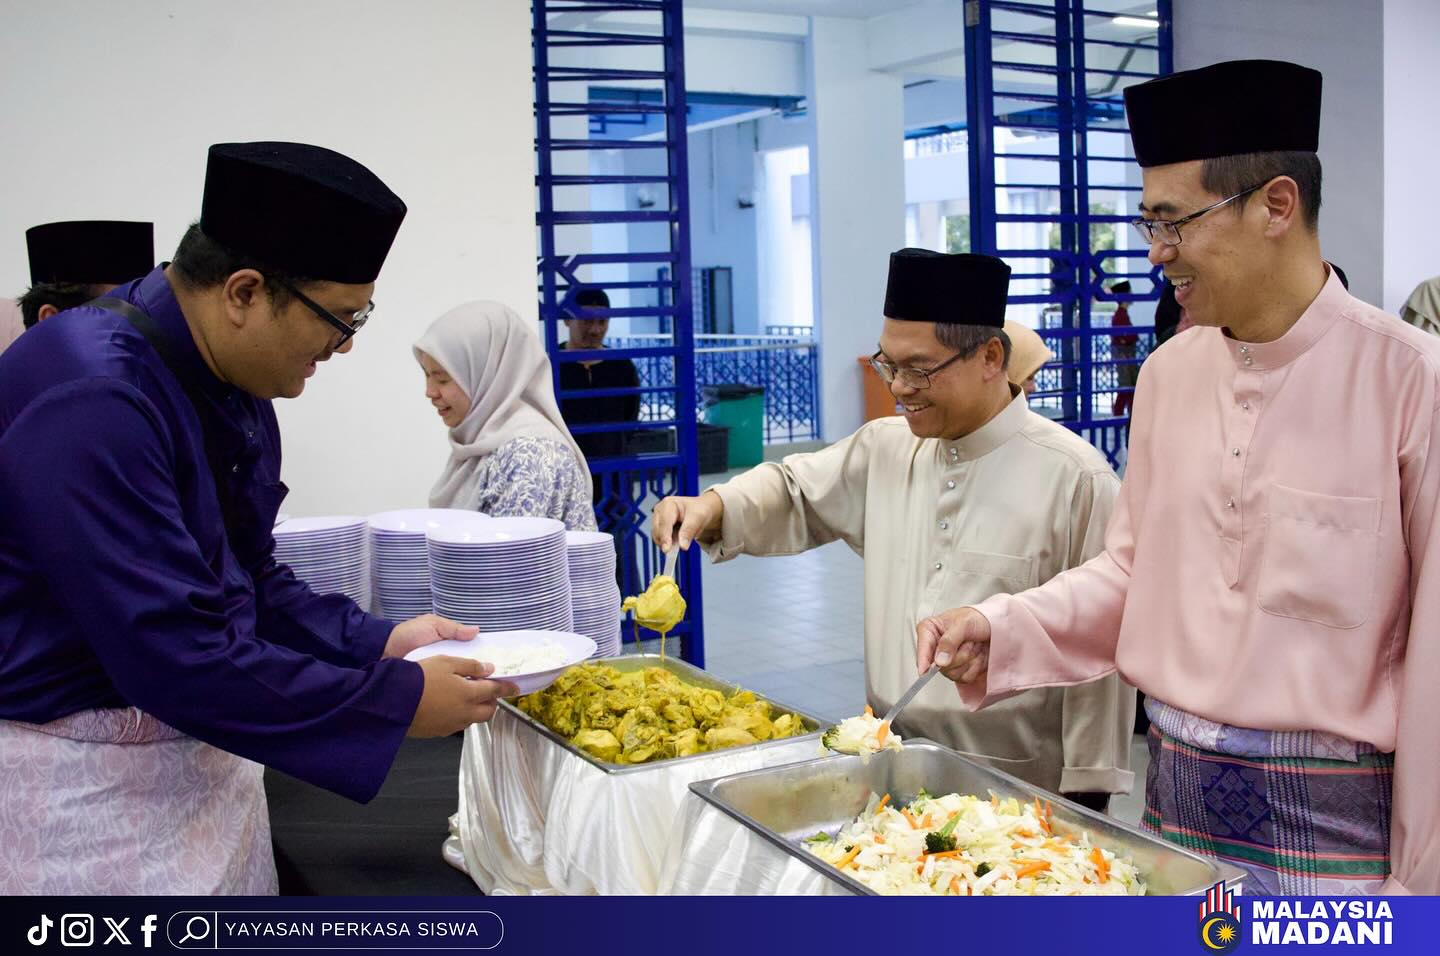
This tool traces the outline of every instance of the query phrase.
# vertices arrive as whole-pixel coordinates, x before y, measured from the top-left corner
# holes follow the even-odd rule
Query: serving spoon
[[[893,728],[895,720],[900,714],[915,698],[919,693],[938,672],[938,665],[932,664],[901,696],[892,706],[882,719],[882,725],[888,729]],[[855,755],[848,751],[838,750],[832,747],[826,747],[833,753],[849,755]]]

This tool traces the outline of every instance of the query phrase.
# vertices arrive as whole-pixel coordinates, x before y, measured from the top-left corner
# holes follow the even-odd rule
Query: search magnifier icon
[[[191,941],[202,941],[210,935],[211,926],[205,917],[197,915],[187,920],[185,935],[178,941],[177,946],[182,946]],[[197,934],[195,927],[198,922],[200,928]]]

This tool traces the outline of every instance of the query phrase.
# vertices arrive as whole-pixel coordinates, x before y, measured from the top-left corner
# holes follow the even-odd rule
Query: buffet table
[[[473,725],[466,731],[459,780],[459,809],[451,821],[451,836],[444,845],[445,860],[468,874],[486,894],[553,894],[650,895],[662,892],[662,870],[676,840],[684,835],[679,813],[691,782],[805,760],[817,755],[817,742],[813,736],[762,746],[715,752],[698,759],[670,761],[632,773],[607,773],[538,733],[509,710],[501,709],[488,724]]]
[[[905,845],[905,863],[920,861],[932,833],[915,834],[918,823],[898,806],[930,791],[946,801],[952,827],[965,807],[990,800],[966,819],[987,858],[979,866],[942,860],[951,882],[945,892],[957,892],[960,879],[980,893],[999,880],[1018,892],[1083,891],[1088,883],[1101,893],[1201,894],[1221,880],[1237,887],[1243,872],[1227,863],[1205,858],[1043,790],[968,756],[919,738],[866,757],[826,753],[818,719],[753,695],[683,662],[633,655],[610,659],[594,674],[577,674],[551,696],[503,703],[491,721],[466,729],[460,762],[458,805],[442,855],[486,893],[512,895],[816,895],[869,893],[875,890],[936,893],[929,876],[896,871],[890,858]],[[885,812],[891,843],[876,830],[859,830],[846,864],[868,839],[886,846],[853,872],[813,853],[802,842],[879,810],[893,796],[898,804]],[[748,743],[711,751],[679,750],[678,734],[696,735],[703,719],[718,743],[730,729]],[[672,717],[669,759],[645,760],[658,752],[657,711],[684,708]],[[1053,872],[1038,889],[1035,867]],[[1117,879],[1107,877],[1117,860],[1124,861]],[[674,704],[679,687],[687,704]],[[754,736],[735,725],[755,726]]]

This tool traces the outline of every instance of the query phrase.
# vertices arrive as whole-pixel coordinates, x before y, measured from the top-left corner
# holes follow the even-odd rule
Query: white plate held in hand
[[[564,670],[591,657],[596,651],[596,642],[582,635],[564,631],[538,630],[486,632],[469,641],[443,640],[418,648],[406,655],[407,660],[418,661],[431,656],[441,655],[468,658],[494,663],[496,658],[512,657],[514,652],[526,648],[539,648],[548,645],[557,647],[564,652],[564,662],[551,665],[541,670],[512,674],[502,674],[498,668],[494,677],[514,684],[521,694],[533,693],[549,686]],[[493,652],[498,649],[503,653],[498,655]]]

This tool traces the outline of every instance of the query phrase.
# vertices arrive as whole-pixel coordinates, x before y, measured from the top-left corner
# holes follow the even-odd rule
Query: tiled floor
[[[706,670],[809,713],[834,719],[858,713],[864,707],[863,621],[863,561],[845,545],[837,542],[800,555],[762,558],[742,557],[717,565],[703,564],[703,591]],[[1138,823],[1143,803],[1143,782],[1148,759],[1143,738],[1136,737],[1132,744],[1132,766],[1138,783],[1131,794],[1114,800],[1111,812],[1124,822]],[[702,480],[702,488],[723,480],[727,476],[715,475]]]
[[[863,618],[863,562],[846,545],[837,542],[801,555],[764,558],[742,557],[717,565],[706,564],[703,577],[707,669],[805,711],[836,720],[859,712],[864,707]]]

